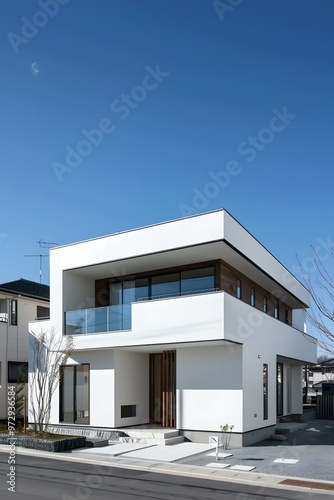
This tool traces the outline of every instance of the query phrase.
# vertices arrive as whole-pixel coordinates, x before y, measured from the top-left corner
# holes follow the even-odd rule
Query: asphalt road
[[[256,485],[248,485],[172,475],[167,475],[143,471],[79,463],[22,455],[16,455],[15,474],[15,492],[8,491],[7,476],[9,472],[8,454],[0,452],[0,500],[14,499],[19,500],[57,499],[66,500],[97,500],[101,499],[116,500],[171,500],[208,500],[225,499],[248,500],[254,499],[279,500],[284,499],[305,500],[319,498],[319,494],[264,487]],[[333,495],[321,494],[320,499],[333,499]]]

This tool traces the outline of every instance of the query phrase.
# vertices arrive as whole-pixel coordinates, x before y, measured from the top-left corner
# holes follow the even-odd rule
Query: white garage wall
[[[205,347],[181,348],[177,350],[176,358],[177,368],[176,378],[177,390],[177,429],[188,429],[202,431],[220,431],[220,424],[234,425],[234,432],[242,432],[242,346],[236,346],[232,349],[227,346]]]

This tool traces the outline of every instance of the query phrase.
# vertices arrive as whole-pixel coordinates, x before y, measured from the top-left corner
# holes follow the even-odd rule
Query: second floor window
[[[288,309],[285,309],[285,323],[287,324],[291,323],[289,321],[289,313]]]
[[[17,300],[11,300],[10,303],[10,315],[11,325],[17,325]]]
[[[236,296],[238,299],[242,299],[242,283],[240,279],[237,279],[236,284]]]
[[[255,307],[255,289],[253,288],[251,288],[251,292],[250,301],[251,306]]]
[[[279,319],[279,300],[277,299],[275,299],[275,304],[274,315],[275,319]]]
[[[266,314],[268,310],[268,300],[266,296],[264,296],[263,299],[263,310]]]

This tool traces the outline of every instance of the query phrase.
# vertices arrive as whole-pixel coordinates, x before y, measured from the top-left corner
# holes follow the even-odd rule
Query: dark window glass
[[[28,383],[28,364],[27,362],[23,362],[9,361],[8,364],[8,383]]]
[[[84,365],[68,366],[64,366],[60,367],[60,372],[61,376],[60,381],[60,421],[63,422],[81,424],[89,424],[89,405],[90,369],[88,364],[82,364]]]
[[[263,418],[264,420],[268,419],[268,364],[263,364]]]
[[[125,418],[134,417],[136,416],[136,405],[124,405],[122,406],[121,407],[121,418]]]
[[[277,299],[276,298],[275,302],[274,317],[277,319],[279,319],[279,300]]]
[[[255,289],[251,288],[251,298],[250,296],[251,302],[251,306],[255,307]]]
[[[283,364],[281,363],[277,363],[277,416],[279,416],[283,415]]]
[[[289,313],[288,309],[285,309],[285,323],[288,324],[289,324]]]
[[[17,325],[17,300],[11,300],[10,303],[10,309],[11,325]]]
[[[268,310],[268,301],[267,297],[264,296],[263,299],[263,310],[266,314]]]
[[[137,279],[123,282],[123,304],[126,304],[149,298],[148,278],[144,278],[142,279]]]
[[[151,298],[157,298],[167,296],[174,296],[180,294],[180,277],[179,273],[175,273],[171,274],[154,277],[152,277],[151,286]]]
[[[49,318],[50,314],[50,310],[49,307],[37,306],[37,319],[48,318]]]
[[[142,278],[129,281],[110,283],[109,287],[110,305],[116,305],[127,304],[141,300],[149,298],[149,283],[148,278]]]
[[[240,279],[237,279],[236,284],[236,296],[238,299],[242,299],[242,283]]]
[[[116,282],[114,283],[110,283],[109,288],[110,305],[118,305],[122,304],[123,298],[123,287],[121,282]]]
[[[214,267],[197,269],[186,271],[181,272],[181,294],[188,294],[209,291],[214,290],[215,286],[214,271]]]
[[[203,292],[208,291],[214,291],[215,285],[214,267],[203,268],[157,276],[150,278],[140,278],[129,281],[110,283],[109,287],[110,305],[114,306],[124,304],[129,304],[141,300],[146,300],[152,298],[156,298]]]

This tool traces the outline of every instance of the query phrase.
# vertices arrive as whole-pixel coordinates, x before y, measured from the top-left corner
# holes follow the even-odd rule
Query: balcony
[[[65,335],[90,334],[108,332],[122,331],[131,329],[131,304],[125,304],[123,305],[119,305],[81,310],[71,311],[67,311],[65,314]]]
[[[110,306],[65,312],[65,334],[70,335],[85,334],[104,333],[131,330],[132,326],[132,303],[127,304]],[[190,291],[180,294],[164,294],[150,298],[140,299],[134,303],[140,303],[185,296],[194,295],[200,295],[219,291],[215,288],[211,288],[199,291]]]

